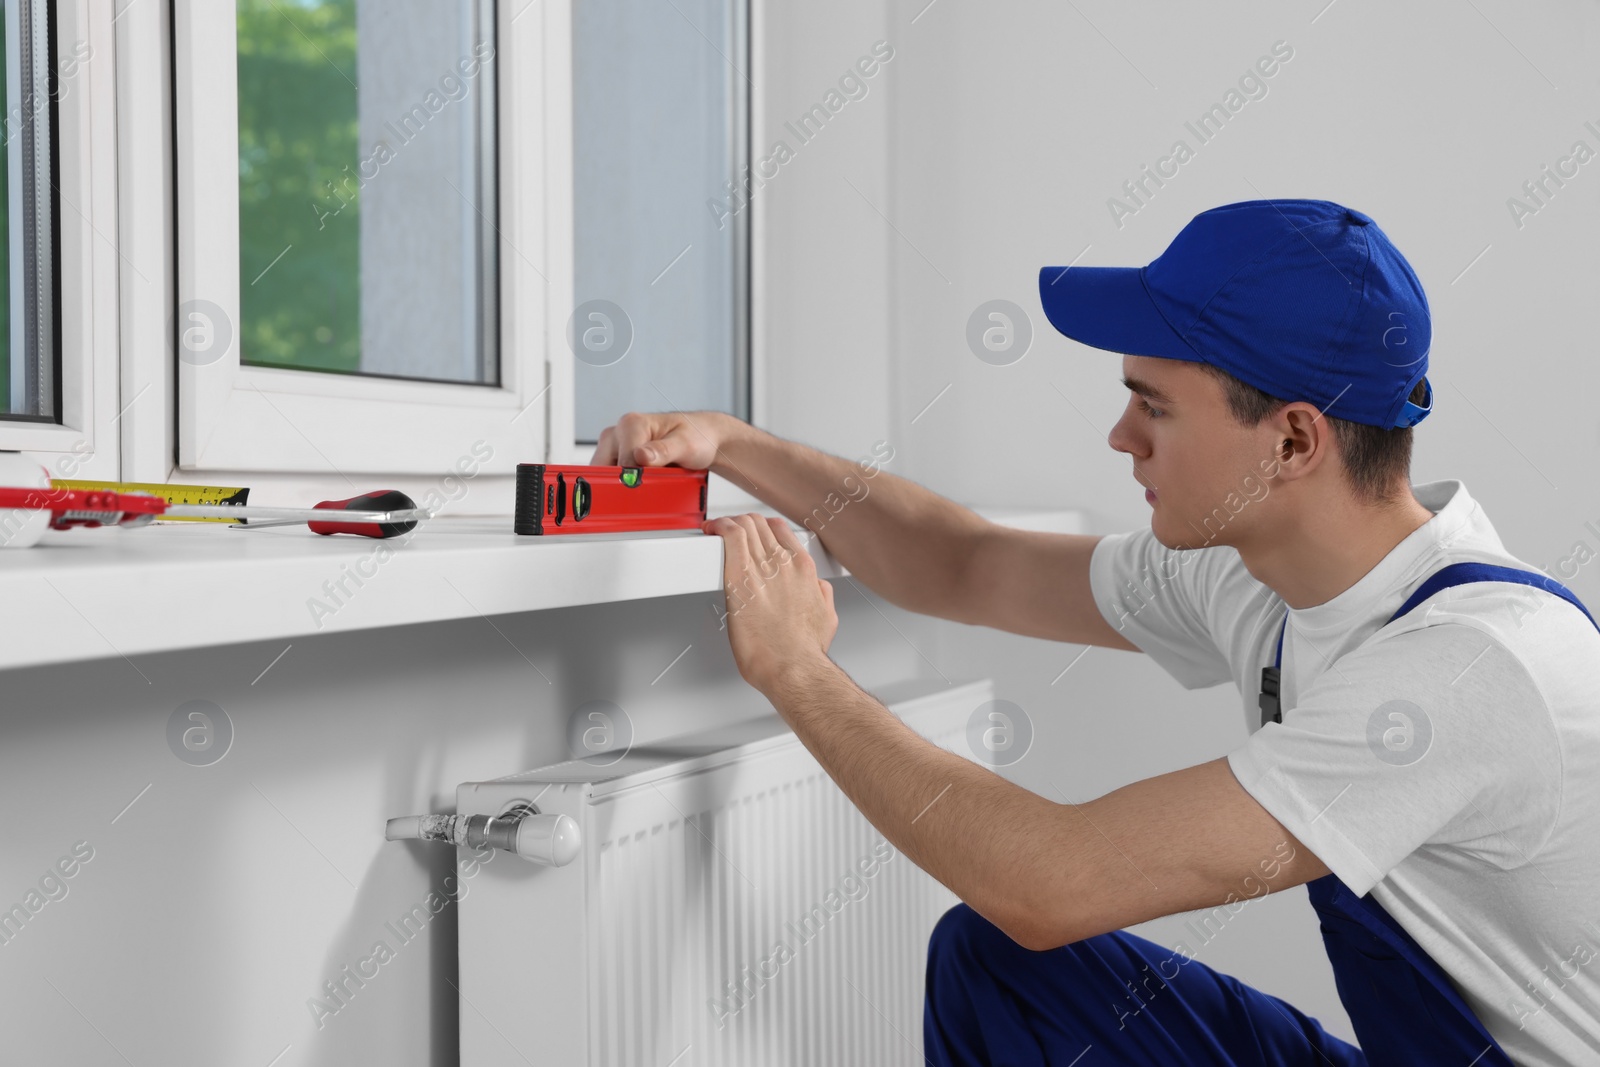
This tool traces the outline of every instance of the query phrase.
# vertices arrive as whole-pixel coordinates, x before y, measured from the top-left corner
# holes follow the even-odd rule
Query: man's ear
[[[1307,476],[1319,467],[1333,447],[1331,426],[1320,410],[1310,403],[1294,402],[1285,407],[1273,420],[1276,437],[1273,457],[1279,469],[1279,476],[1287,481]]]

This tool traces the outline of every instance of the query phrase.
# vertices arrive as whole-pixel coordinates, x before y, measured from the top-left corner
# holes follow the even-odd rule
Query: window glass
[[[575,307],[567,329],[574,355],[577,441],[593,443],[602,429],[628,410],[722,410],[747,418],[747,201],[738,184],[746,179],[749,83],[745,0],[687,0],[643,5],[629,0],[583,0],[573,9]]]
[[[2,43],[6,74],[4,136],[0,151],[0,197],[6,206],[0,217],[0,292],[0,337],[5,338],[0,357],[0,418],[58,422],[58,360],[55,333],[56,270],[53,243],[55,201],[52,145],[50,15],[47,0],[5,0]]]
[[[494,32],[492,0],[237,0],[241,360],[249,365],[498,385],[495,239]]]

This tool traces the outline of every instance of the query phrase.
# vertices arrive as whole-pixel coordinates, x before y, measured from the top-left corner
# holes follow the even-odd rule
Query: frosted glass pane
[[[579,442],[597,440],[598,432],[628,410],[715,409],[747,417],[745,317],[746,213],[728,211],[730,185],[746,161],[746,15],[743,0],[691,0],[646,4],[620,0],[582,0],[574,7],[575,309],[567,334],[576,354],[576,431]]]
[[[51,12],[46,0],[4,0],[4,18],[0,22],[0,53],[5,60],[5,136],[0,148],[0,320],[0,419],[58,422],[57,344],[55,327],[56,275],[53,241],[56,211],[49,84]],[[86,41],[64,47],[58,74],[58,92],[67,93],[85,58]]]

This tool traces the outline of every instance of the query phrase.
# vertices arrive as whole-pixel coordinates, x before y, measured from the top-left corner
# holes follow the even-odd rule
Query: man
[[[1229,204],[1198,215],[1147,268],[1045,267],[1038,278],[1045,315],[1063,335],[1122,355],[1129,402],[1108,443],[1129,456],[1152,509],[1151,528],[1103,537],[1040,534],[1001,527],[886,472],[819,534],[830,552],[877,593],[906,609],[1039,637],[1146,652],[1187,688],[1238,684],[1251,736],[1227,757],[1132,784],[1081,805],[1056,804],[925,741],[860,689],[825,655],[837,626],[830,592],[786,523],[747,513],[706,523],[724,539],[730,640],[741,675],[765,694],[846,794],[889,840],[963,899],[940,920],[930,941],[923,1038],[931,1064],[1100,1064],[1562,1065],[1600,1062],[1600,627],[1566,588],[1510,554],[1460,480],[1409,485],[1411,426],[1431,412],[1429,306],[1413,270],[1369,216],[1324,200],[1274,200]],[[1159,916],[1216,906],[1305,884],[1359,1049],[1288,1004],[1122,929]],[[713,413],[626,416],[602,434],[593,461],[709,467],[799,523],[855,470],[852,465]]]

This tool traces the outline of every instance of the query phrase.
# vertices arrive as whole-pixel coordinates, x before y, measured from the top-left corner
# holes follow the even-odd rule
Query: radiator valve
[[[392,841],[412,839],[444,842],[477,850],[487,846],[516,854],[532,862],[549,866],[564,866],[578,854],[582,842],[577,821],[567,815],[542,814],[531,804],[517,804],[498,816],[425,814],[394,818],[387,821],[385,838]]]

